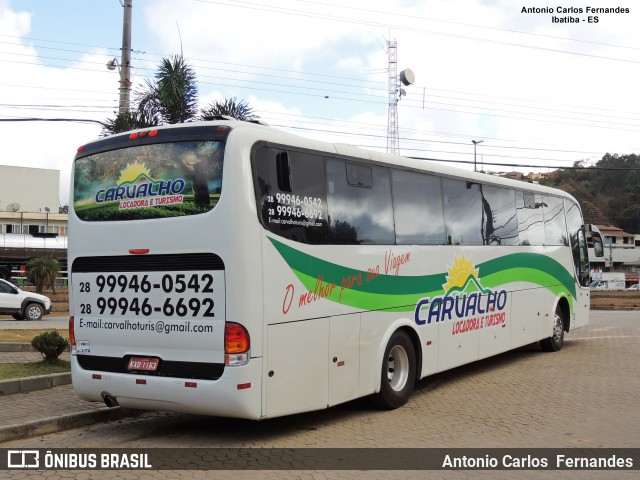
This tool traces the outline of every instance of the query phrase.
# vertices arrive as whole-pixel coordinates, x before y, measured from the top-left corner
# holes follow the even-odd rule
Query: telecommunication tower
[[[389,93],[388,118],[387,141],[387,153],[399,155],[399,141],[398,118],[397,106],[398,102],[406,93],[401,85],[407,86],[415,83],[415,76],[411,69],[406,69],[397,74],[397,41],[393,40],[387,41],[388,63]]]

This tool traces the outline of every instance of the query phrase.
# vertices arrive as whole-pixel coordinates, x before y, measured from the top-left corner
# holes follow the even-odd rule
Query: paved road
[[[0,318],[0,329],[68,329],[69,325],[69,316],[59,317],[51,317],[47,316],[38,321],[27,321],[25,320],[21,321],[15,320],[5,316],[5,318]]]
[[[169,413],[149,413],[142,416],[30,439],[0,444],[2,448],[30,447],[49,448],[100,448],[120,446],[128,449],[176,447],[196,448],[251,447],[257,448],[436,447],[524,447],[572,447],[634,448],[640,446],[640,361],[640,315],[636,312],[593,312],[591,325],[567,336],[563,351],[556,353],[542,353],[537,346],[531,346],[421,380],[409,404],[398,410],[383,412],[372,409],[364,399],[326,410],[259,422]],[[426,472],[340,471],[305,472],[299,471],[256,472],[238,471],[207,472],[191,470],[187,471],[111,472],[91,472],[91,478],[353,478],[427,478]],[[428,478],[550,478],[637,478],[637,472],[567,471],[545,472],[468,471],[464,472],[428,472]],[[59,478],[89,478],[80,473],[65,471]],[[20,472],[20,478],[38,478],[37,472]]]

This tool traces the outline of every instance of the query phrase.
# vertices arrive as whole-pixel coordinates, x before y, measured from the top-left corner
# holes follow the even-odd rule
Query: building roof
[[[628,233],[617,227],[612,226],[596,225],[600,231],[602,235],[612,236],[627,237],[633,237],[635,234]]]

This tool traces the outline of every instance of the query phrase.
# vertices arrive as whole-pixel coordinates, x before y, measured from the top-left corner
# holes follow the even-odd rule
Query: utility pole
[[[119,113],[121,114],[129,111],[131,82],[130,78],[131,66],[131,30],[132,8],[132,0],[123,0],[122,6],[124,10],[123,17],[123,29],[120,68],[120,84]]]
[[[483,140],[472,140],[472,142],[474,145],[474,172],[477,171],[476,151],[477,145],[478,144],[483,142]]]

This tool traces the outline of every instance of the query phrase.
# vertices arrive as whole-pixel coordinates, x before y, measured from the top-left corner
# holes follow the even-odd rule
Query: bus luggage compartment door
[[[268,326],[266,377],[266,415],[270,417],[325,408],[328,403],[328,365],[329,317],[278,324]]]

